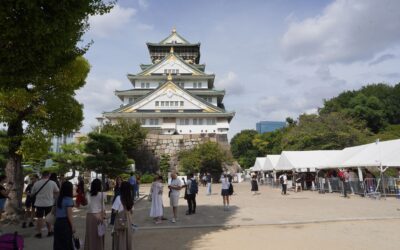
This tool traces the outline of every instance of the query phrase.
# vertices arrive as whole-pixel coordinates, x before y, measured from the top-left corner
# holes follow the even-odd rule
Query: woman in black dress
[[[258,185],[256,176],[255,175],[252,177],[251,184],[251,191],[253,192],[253,196],[254,195],[258,193]]]

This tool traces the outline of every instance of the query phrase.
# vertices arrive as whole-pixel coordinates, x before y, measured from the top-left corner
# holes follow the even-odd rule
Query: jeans
[[[282,193],[286,195],[287,188],[287,184],[282,184]]]
[[[343,181],[343,187],[344,197],[347,197],[347,193],[348,185],[350,183]]]
[[[211,183],[207,183],[207,195],[211,195]]]
[[[196,209],[196,194],[188,194],[187,198],[188,208],[188,213],[190,214],[195,213]]]

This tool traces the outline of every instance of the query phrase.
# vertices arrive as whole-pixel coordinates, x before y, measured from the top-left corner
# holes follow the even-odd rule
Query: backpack
[[[338,174],[339,179],[343,181],[345,179],[344,172],[343,171],[339,171]]]
[[[282,176],[279,177],[280,183],[280,184],[284,184],[284,177]]]
[[[190,193],[193,194],[197,194],[198,192],[198,185],[196,180],[195,179],[191,181],[190,189]]]
[[[231,182],[228,190],[230,196],[231,194],[232,196],[233,192],[234,192],[232,183]]]
[[[22,236],[17,234],[19,233],[17,232],[13,233],[10,233],[1,235],[0,238],[0,249],[5,250],[23,250],[24,246],[24,241]]]

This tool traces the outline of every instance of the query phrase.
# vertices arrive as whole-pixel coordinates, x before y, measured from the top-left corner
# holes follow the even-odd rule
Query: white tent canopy
[[[400,167],[400,140],[391,140],[389,141],[379,142],[368,144],[360,151],[345,161],[342,165],[344,167],[377,167],[381,166],[388,167]]]
[[[330,159],[334,159],[339,154],[340,150],[316,150],[314,151],[283,151],[279,160],[274,170],[279,171],[292,170],[294,169],[299,172],[314,171],[321,166],[325,165]]]
[[[261,171],[263,170],[266,159],[266,157],[257,157],[254,165],[252,168],[252,171]]]
[[[320,169],[325,169],[338,168],[343,167],[343,165],[347,160],[363,150],[367,148],[369,144],[365,145],[363,145],[345,148],[345,149],[337,151],[336,155],[331,155],[331,157],[327,158],[325,162],[322,164],[318,164],[321,165],[316,168]]]
[[[273,171],[273,170],[276,166],[279,160],[280,156],[281,155],[267,155],[265,163],[263,169],[265,171]]]

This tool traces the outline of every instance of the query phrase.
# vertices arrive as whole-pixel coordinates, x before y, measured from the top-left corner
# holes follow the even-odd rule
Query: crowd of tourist
[[[35,174],[30,175],[25,190],[25,211],[21,228],[34,227],[36,217],[36,231],[35,237],[39,239],[44,237],[42,230],[45,225],[47,229],[47,237],[54,237],[53,244],[53,249],[60,250],[73,250],[78,242],[72,212],[73,207],[80,209],[83,205],[86,209],[85,234],[82,249],[89,250],[103,250],[105,245],[105,235],[111,225],[112,231],[112,250],[128,250],[133,249],[132,240],[132,234],[135,227],[132,214],[134,202],[139,196],[140,177],[133,173],[125,180],[119,176],[113,181],[107,178],[103,182],[97,178],[86,184],[83,176],[78,176],[75,186],[70,181],[63,178],[58,178],[56,174],[43,171],[40,177]],[[169,202],[172,209],[170,223],[176,223],[178,219],[178,208],[182,191],[184,190],[183,196],[187,203],[186,215],[196,215],[196,200],[199,183],[206,187],[206,195],[211,195],[212,178],[210,173],[205,173],[196,178],[191,172],[186,178],[178,178],[177,172],[172,172],[167,186]],[[156,175],[152,183],[149,198],[151,205],[149,216],[154,218],[154,224],[161,224],[163,220],[167,220],[164,213],[163,194],[164,196],[164,178],[160,175]],[[233,193],[232,176],[223,173],[219,180],[221,184],[221,193],[224,211],[230,209],[230,197]],[[4,209],[4,205],[13,184],[9,182],[5,188],[6,176],[0,176],[0,212]],[[107,200],[108,192],[112,187],[113,194],[110,220],[108,225],[106,217],[105,201]]]

